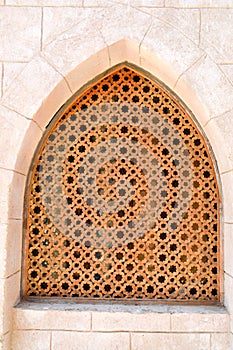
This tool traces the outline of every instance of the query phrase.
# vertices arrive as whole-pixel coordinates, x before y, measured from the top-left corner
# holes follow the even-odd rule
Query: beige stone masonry
[[[27,330],[39,329],[42,330],[53,330],[86,331],[90,331],[91,327],[91,311],[62,310],[55,310],[49,309],[49,305],[46,309],[37,310],[33,309],[26,309],[18,308],[14,309],[14,328],[18,330],[22,329]]]
[[[215,8],[224,7],[233,7],[233,5],[232,0],[188,0],[165,0],[165,6],[177,7],[177,8],[181,7],[188,8],[201,8],[217,7]]]
[[[222,181],[223,200],[224,216],[224,221],[227,223],[232,223],[233,221],[233,200],[232,202],[233,194],[233,185],[232,187],[233,179],[233,171],[231,171],[229,172],[223,173],[221,177]]]
[[[5,0],[6,4],[6,5],[10,5],[29,6],[72,6],[82,6],[82,0]]]
[[[30,125],[25,134],[24,142],[23,143],[18,145],[17,153],[17,160],[15,166],[16,171],[22,174],[27,174],[29,170],[34,152],[41,138],[43,133],[41,127],[39,127],[37,123],[31,120]]]
[[[12,310],[14,305],[18,302],[19,302],[20,280],[20,272],[17,272],[4,280],[4,294],[3,321],[3,334],[7,333],[7,332],[12,330]]]
[[[211,350],[229,350],[231,349],[230,344],[230,333],[226,334],[211,334],[210,339],[211,346]]]
[[[226,145],[225,153],[227,156],[232,165],[232,169],[233,167],[233,141],[231,129],[232,123],[233,113],[233,109],[213,119],[209,122],[210,125],[216,129],[218,129],[220,134],[221,134],[225,141]],[[219,142],[218,140],[218,144],[219,146]]]
[[[1,43],[0,60],[11,61],[19,61],[28,60],[32,58],[34,54],[38,52],[40,48],[41,24],[41,9],[37,8],[9,7],[2,7],[0,13],[0,31]]]
[[[43,58],[39,57],[34,59],[29,63],[28,63],[24,69],[15,81],[14,86],[9,90],[6,93],[3,97],[3,104],[10,108],[27,117],[31,119],[38,110],[42,103],[45,98],[45,91],[47,97],[58,84],[62,80],[62,76],[50,65]],[[25,103],[26,100],[29,103]]]
[[[210,313],[208,314],[199,313],[193,314],[192,313],[186,314],[177,314],[175,313],[171,315],[171,331],[174,332],[180,332],[180,333],[184,332],[213,333],[223,333],[229,331],[229,315],[225,313],[219,314],[214,315]]]
[[[233,223],[227,223],[225,224],[224,225],[224,254],[225,270],[229,275],[233,276],[233,261],[232,257],[233,247],[233,239],[232,241],[233,233]]]
[[[88,21],[88,18],[93,15],[93,9],[88,9],[81,7],[45,7],[43,10],[43,27],[42,46],[43,48],[54,41],[62,34],[66,32],[79,23],[84,21]]]
[[[159,58],[163,61],[170,62],[170,65],[176,70],[178,74],[181,74],[197,61],[204,53],[189,39],[185,36],[178,30],[175,29],[172,25],[165,23],[155,17],[153,20],[153,24],[145,36],[142,42],[142,45]],[[180,57],[182,51],[182,59]],[[160,38],[159,40],[156,38]]]
[[[9,212],[8,205],[8,201],[11,183],[13,179],[14,174],[13,171],[8,170],[0,168],[0,212],[1,214],[0,219],[0,223],[5,224],[9,223],[8,222],[8,210]]]
[[[199,9],[187,9],[165,8],[153,8],[153,9],[144,7],[140,9],[144,11],[169,25],[182,33],[186,37],[190,40],[197,45],[199,44],[200,26],[200,13]]]
[[[167,313],[144,313],[140,314],[132,313],[120,313],[116,312],[112,313],[98,312],[92,312],[92,331],[128,331],[132,332],[136,331],[153,332],[160,332],[158,331],[169,332],[170,330],[170,315]]]
[[[136,6],[142,7],[147,6],[151,8],[156,7],[163,7],[165,2],[165,0],[132,0],[130,1],[131,5]],[[88,0],[90,1],[92,0]]]
[[[0,137],[0,148],[5,151],[2,154],[0,161],[0,167],[8,169],[14,169],[19,150],[19,146],[23,141],[26,132],[29,126],[30,121],[13,111],[8,109],[1,106],[0,109],[1,139]]]
[[[3,77],[4,75],[3,84],[3,94],[6,93],[7,89],[11,87],[11,84],[14,85],[17,78],[21,73],[26,66],[27,64],[27,62],[4,62],[3,65]]]
[[[156,333],[146,333],[142,334],[138,333],[134,333],[131,335],[132,341],[131,339],[132,349],[135,350],[150,350],[154,349],[159,350],[188,350],[186,349],[195,350],[210,350],[210,334],[190,334]],[[228,349],[220,349],[221,350],[230,350]]]
[[[231,64],[223,64],[219,65],[219,67],[225,74],[230,81],[231,81],[231,82],[233,86],[233,63]]]
[[[227,273],[225,273],[224,277],[224,281],[225,299],[225,305],[230,315],[230,326],[231,332],[232,334],[233,324],[233,292],[232,294],[233,286],[233,276],[232,276]],[[231,346],[233,344],[232,342]]]
[[[201,12],[201,34],[200,36],[201,40],[200,45],[209,55],[213,59],[218,63],[233,62],[233,54],[231,46],[228,44],[233,42],[233,8],[231,9],[211,9],[205,10],[204,8]]]
[[[181,85],[185,82],[189,83],[192,88],[200,98],[202,102],[208,109],[211,117],[218,116],[232,109],[233,107],[233,91],[232,86],[228,79],[224,76],[219,68],[210,58],[206,56],[202,56],[197,62],[190,67],[187,71],[183,73],[176,86],[177,92],[182,91]]]
[[[34,330],[36,331],[18,331],[14,332],[14,335],[12,345],[12,350],[51,350],[51,332],[49,331],[38,331]],[[64,346],[63,350],[67,349],[69,349]]]
[[[7,260],[6,267],[4,273],[4,275],[6,278],[21,270],[22,254],[21,255],[22,249],[22,236],[21,234],[23,225],[22,220],[15,220],[11,219],[13,220],[9,220],[7,235],[6,242],[6,254]],[[19,253],[17,255],[17,252],[21,252]]]
[[[62,350],[66,349],[73,350],[128,350],[130,349],[130,335],[127,333],[89,333],[67,332],[58,332],[52,331],[52,345],[51,350]]]
[[[229,146],[226,141],[226,139],[222,133],[221,130],[216,123],[217,118],[213,118],[208,121],[207,122],[203,127],[203,130],[208,139],[211,148],[211,152],[214,155],[217,162],[218,170],[221,174],[227,172],[228,172],[233,168],[233,164],[230,157],[229,156]],[[220,185],[221,187],[221,183],[220,181]]]

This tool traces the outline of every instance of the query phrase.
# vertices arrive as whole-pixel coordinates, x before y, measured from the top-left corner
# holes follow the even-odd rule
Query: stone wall
[[[231,121],[233,117],[233,53],[232,49],[233,33],[233,4],[231,0],[82,0],[0,0],[0,82],[1,104],[0,111],[1,129],[0,146],[1,150],[0,165],[0,222],[1,234],[0,257],[0,324],[2,349],[58,349],[66,347],[70,349],[94,349],[110,349],[201,349],[229,349],[229,325],[233,329],[233,260],[232,256],[233,240],[233,125]],[[22,225],[25,182],[34,151],[48,123],[59,108],[83,85],[108,68],[124,61],[131,62],[151,73],[176,92],[196,117],[212,148],[218,165],[220,185],[222,189],[222,276],[223,298],[226,309],[213,307],[203,308],[187,308],[137,309],[97,309],[88,305],[88,310],[84,311],[73,305],[69,311],[64,311],[67,306],[35,305],[22,304],[13,310],[20,299],[20,287],[22,244]]]

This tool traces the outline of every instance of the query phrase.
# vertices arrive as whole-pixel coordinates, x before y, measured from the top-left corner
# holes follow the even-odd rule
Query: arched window
[[[117,68],[89,86],[64,107],[51,122],[35,156],[29,178],[26,199],[26,240],[24,292],[25,297],[74,297],[80,299],[103,299],[186,300],[211,302],[220,300],[219,273],[219,227],[220,203],[214,167],[207,144],[187,110],[178,99],[158,82],[132,67]]]

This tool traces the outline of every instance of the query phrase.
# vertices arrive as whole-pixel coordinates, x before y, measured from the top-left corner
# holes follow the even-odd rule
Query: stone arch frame
[[[20,283],[19,279],[20,275],[20,271],[17,266],[20,262],[20,253],[22,238],[20,225],[15,221],[19,221],[22,217],[24,201],[23,197],[26,177],[33,154],[47,124],[55,113],[85,82],[90,81],[109,67],[122,62],[131,62],[146,70],[151,74],[155,76],[175,92],[194,114],[211,145],[219,167],[220,181],[222,183],[223,199],[223,213],[225,222],[232,220],[232,205],[230,202],[230,194],[229,187],[232,182],[231,166],[227,159],[225,149],[227,149],[225,142],[214,123],[210,123],[211,117],[208,110],[203,102],[200,102],[196,92],[190,86],[185,79],[179,79],[179,74],[167,64],[159,58],[153,56],[148,52],[137,45],[133,41],[123,39],[103,49],[84,61],[62,79],[60,75],[56,76],[53,82],[51,82],[49,87],[50,93],[45,92],[41,99],[41,105],[39,109],[35,106],[36,112],[31,120],[26,120],[25,123],[27,130],[23,139],[18,146],[18,154],[13,167],[12,171],[5,167],[5,174],[9,174],[10,185],[5,189],[9,191],[9,205],[6,214],[6,220],[8,220],[8,237],[5,239],[9,241],[12,237],[12,230],[18,229],[20,233],[16,238],[15,247],[17,256],[13,258],[12,246],[7,245],[6,252],[5,265],[6,269],[3,288],[4,302],[8,304],[4,310],[5,316],[5,327],[11,330],[11,316],[12,306],[19,299]],[[3,101],[3,106],[9,113],[16,114],[20,116],[20,112],[16,113],[11,105],[10,100],[15,91],[9,91]],[[45,61],[40,58],[36,58],[32,64],[36,63],[38,69],[44,69]],[[23,88],[25,78],[22,73],[22,80],[18,85],[18,98],[20,98],[19,91]],[[227,282],[225,288],[225,304],[228,305],[228,301]],[[16,288],[13,294],[8,292],[12,289],[12,285]],[[225,270],[228,269],[228,261],[226,260]],[[217,147],[221,143],[222,147]],[[20,118],[28,119],[23,116]],[[112,57],[111,61],[108,57]]]

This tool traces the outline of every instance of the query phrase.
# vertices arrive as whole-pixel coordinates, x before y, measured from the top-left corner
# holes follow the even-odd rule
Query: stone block
[[[21,143],[21,147],[19,153],[18,153],[15,167],[16,171],[17,171],[22,174],[27,174],[29,170],[35,150],[42,136],[42,131],[40,127],[33,121],[31,121],[29,126],[26,132],[23,142]]]
[[[3,72],[4,70],[3,79],[3,95],[12,84],[14,84],[15,79],[19,76],[25,67],[26,67],[27,63],[23,62],[4,62],[3,65]]]
[[[156,332],[161,331],[165,332],[169,332],[170,328],[170,314],[154,313],[144,313],[140,314],[136,313],[126,313],[116,312],[112,313],[98,312],[92,312],[92,329],[95,331],[133,331]]]
[[[140,64],[139,48],[138,45],[131,41],[127,40],[121,40],[109,46],[109,58],[112,66],[126,61],[130,63],[136,64],[138,67]]]
[[[211,334],[211,350],[231,350],[230,343],[230,333],[222,333],[218,334]]]
[[[50,63],[60,72],[65,76],[78,66],[78,64],[82,63],[92,55],[97,52],[103,49],[106,45],[100,33],[96,27],[96,22],[98,19],[97,13],[93,11],[87,20],[78,23],[60,35],[47,45],[43,49],[43,54]]]
[[[82,6],[82,0],[4,0],[6,1],[6,5],[11,5],[30,6]]]
[[[13,171],[2,169],[0,169],[0,212],[1,214],[0,219],[0,223],[5,224],[3,223],[7,224],[8,220],[8,215],[9,207],[8,209],[9,204],[8,201],[10,188],[12,180],[14,175]]]
[[[218,119],[222,120],[223,118],[224,120],[224,114],[218,118],[212,118],[203,128],[212,149],[218,165],[219,172],[222,173],[226,172],[232,169],[233,165],[232,166],[230,143],[227,142],[228,140],[226,136],[219,125],[219,123]],[[229,130],[226,130],[226,133],[229,133]],[[218,146],[221,144],[221,147]]]
[[[233,85],[233,63],[231,64],[223,64],[219,65],[219,68],[224,72],[226,76]]]
[[[180,75],[191,66],[200,58],[203,53],[196,45],[193,41],[189,39],[182,33],[169,24],[165,23],[161,20],[154,17],[152,25],[146,34],[141,44],[144,47],[152,54],[156,55],[163,61],[167,63],[172,66],[175,71]],[[181,51],[182,53],[182,60],[181,57]]]
[[[0,25],[1,47],[0,59],[3,61],[16,61],[29,60],[39,51],[40,47],[41,25],[41,9],[37,8],[5,7],[7,6],[1,8],[0,15]],[[23,4],[20,2],[21,6]]]
[[[217,7],[215,8],[222,7],[233,7],[232,1],[230,0],[188,0],[190,1],[184,0],[165,0],[165,6],[178,7],[178,8],[182,7],[187,8],[200,8],[205,7],[203,8],[210,7]]]
[[[151,25],[153,19],[151,15],[145,12],[139,11],[132,7],[123,4],[119,4],[116,6],[106,8],[104,12],[99,12],[95,19],[96,26],[99,30],[104,38],[104,42],[109,46],[119,41],[124,39],[133,41],[136,45],[140,45],[146,33]]]
[[[51,350],[50,343],[51,332],[47,331],[29,331],[21,330],[19,331],[14,331],[12,339],[12,349],[17,350],[47,350]]]
[[[232,125],[233,115],[233,108],[232,110],[225,113],[211,121],[212,124],[216,125],[216,126],[219,130],[225,142],[226,147],[226,151],[225,156],[227,156],[230,161],[232,165],[231,168],[233,167],[233,139],[232,135],[233,129]]]
[[[232,42],[233,40],[233,31],[229,29],[232,28],[233,16],[233,9],[203,9],[201,15],[202,20],[201,23],[201,32],[200,39],[201,37],[200,45],[209,55],[215,62],[233,62]]]
[[[42,46],[43,48],[54,41],[62,34],[68,31],[73,27],[79,23],[84,22],[82,21],[87,21],[93,10],[81,8],[82,7],[45,7],[43,10],[43,31]]]
[[[198,45],[199,43],[200,19],[200,13],[198,9],[185,9],[179,8],[181,9],[171,8],[161,8],[147,9],[146,7],[142,9],[149,12],[153,17],[161,20],[171,26],[175,28],[192,41]]]
[[[5,333],[12,330],[12,318],[13,306],[19,301],[20,295],[20,271],[5,279],[4,299],[3,320],[3,329],[4,333]],[[23,347],[20,349],[24,349]]]
[[[34,309],[28,309],[18,307],[14,309],[14,325],[15,329],[24,329],[31,330],[35,329],[44,330],[59,330],[86,331],[90,331],[91,321],[91,313],[83,311],[83,312],[75,310],[68,310]]]
[[[192,88],[196,94],[200,97],[201,102],[209,111],[211,117],[215,117],[227,112],[233,108],[233,90],[231,84],[219,68],[208,56],[203,56],[185,72],[179,80],[176,86],[177,93],[185,80]]]
[[[57,332],[53,331],[52,334],[52,345],[51,350],[62,350],[66,349],[73,350],[117,350],[129,350],[130,346],[130,338],[129,334],[125,333],[101,333],[97,332],[93,333],[84,332],[86,333],[72,332]]]
[[[232,200],[233,196],[233,189],[232,185],[233,181],[233,171],[232,171],[230,172],[229,172],[222,174],[222,185],[223,197],[224,217],[224,221],[227,222],[232,223],[233,221],[233,204]]]
[[[221,332],[229,332],[229,317],[228,313],[220,313],[216,314],[212,313],[208,314],[200,314],[196,313],[194,314],[190,313],[188,314],[175,314],[171,315],[171,332],[178,332],[180,333],[185,332],[196,333],[200,332],[200,333],[204,332],[208,333]]]
[[[133,6],[144,7],[144,6],[149,7],[164,7],[164,4],[165,0],[134,0],[133,2]]]
[[[233,276],[233,261],[232,257],[233,247],[233,223],[227,223],[225,224],[224,225],[224,269],[229,275]]]
[[[4,277],[8,277],[12,275],[16,272],[21,270],[22,250],[22,235],[23,225],[22,220],[9,220],[8,225],[8,229],[6,241],[6,256],[7,262],[6,267],[4,273]]]
[[[164,333],[132,333],[131,337],[132,337],[132,350],[150,350],[154,349],[159,350],[185,350],[190,349],[195,350],[193,349],[204,350],[210,350],[210,334],[176,334],[168,333],[170,334]]]
[[[0,147],[2,151],[0,161],[0,167],[8,169],[14,169],[18,154],[20,150],[20,145],[21,145],[30,122],[28,120],[17,113],[2,106],[0,108],[1,139],[0,137]]]
[[[86,7],[103,7],[112,6],[112,1],[106,0],[83,0],[83,6]],[[127,1],[125,0],[121,0],[121,3],[125,3]]]
[[[11,332],[9,332],[5,334],[2,337],[2,350],[7,350],[11,349]]]
[[[3,104],[23,115],[31,119],[38,110],[44,100],[50,93],[59,83],[62,79],[62,76],[53,68],[42,58],[39,57],[34,59],[29,63],[27,65],[18,77],[14,80],[14,84],[10,86],[12,87],[5,94],[3,98]]]
[[[224,291],[225,301],[224,299],[225,305],[230,315],[230,327],[232,333],[233,327],[233,292],[232,294],[233,286],[233,276],[229,275],[226,272],[224,275]]]
[[[23,216],[24,204],[24,196],[26,180],[26,176],[22,174],[18,173],[15,172],[12,181],[9,193],[9,205],[8,218],[10,219],[14,219],[21,220]]]

